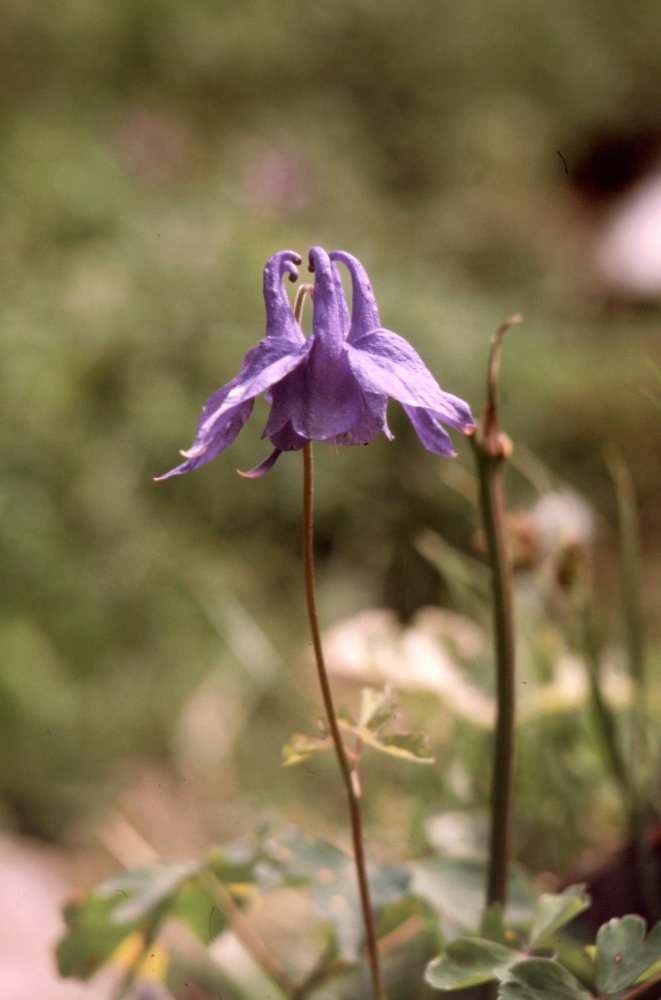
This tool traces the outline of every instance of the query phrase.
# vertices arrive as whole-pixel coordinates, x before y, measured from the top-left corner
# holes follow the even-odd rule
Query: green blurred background
[[[600,597],[608,609],[616,591],[615,504],[603,452],[617,446],[630,465],[639,501],[644,561],[644,604],[652,634],[660,563],[659,305],[609,286],[593,263],[599,232],[627,181],[654,158],[661,82],[661,23],[656,2],[419,0],[338,0],[325,4],[286,0],[115,0],[5,0],[1,17],[0,245],[1,445],[0,795],[2,824],[33,835],[74,842],[131,788],[167,788],[156,846],[173,850],[183,811],[193,817],[179,838],[187,843],[244,831],[265,808],[331,827],[342,803],[332,775],[322,795],[318,777],[279,769],[280,748],[293,730],[309,727],[319,707],[299,661],[305,642],[299,535],[301,462],[287,455],[265,479],[249,483],[234,474],[262,459],[261,406],[231,451],[192,476],[153,484],[190,442],[203,399],[236,371],[243,353],[264,333],[261,268],[275,249],[342,246],[360,258],[370,272],[385,324],[410,339],[446,388],[481,410],[488,339],[506,315],[522,311],[526,322],[509,336],[503,362],[503,413],[510,435],[592,503],[599,526]],[[320,605],[327,624],[370,606],[392,606],[404,620],[422,605],[451,600],[443,580],[415,547],[419,531],[430,528],[466,552],[474,545],[475,515],[456,484],[473,469],[465,441],[454,463],[429,456],[393,406],[394,443],[379,439],[365,449],[317,450]],[[443,808],[449,781],[441,769],[422,780],[407,822]],[[418,786],[398,764],[382,786],[397,801]],[[546,855],[530,834],[529,861],[569,864],[572,847]],[[510,476],[512,504],[528,503],[533,491],[524,476]],[[465,764],[481,772],[481,735]],[[186,744],[192,728],[199,733],[192,764]],[[389,820],[387,796],[374,814]]]

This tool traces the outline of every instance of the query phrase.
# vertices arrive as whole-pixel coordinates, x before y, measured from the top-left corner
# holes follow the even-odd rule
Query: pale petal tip
[[[281,449],[275,448],[264,460],[251,470],[236,470],[238,474],[244,478],[254,479],[263,475],[271,469],[277,460],[281,453]]]

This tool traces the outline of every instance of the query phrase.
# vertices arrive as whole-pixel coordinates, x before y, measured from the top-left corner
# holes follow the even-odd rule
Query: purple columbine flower
[[[344,251],[327,252],[316,246],[309,251],[309,266],[314,275],[312,333],[306,338],[294,316],[284,285],[285,274],[295,282],[301,258],[293,251],[281,251],[271,256],[264,270],[264,294],[267,321],[265,337],[244,356],[239,374],[219,389],[204,404],[193,446],[182,453],[187,460],[160,478],[186,473],[210,461],[233,442],[251,414],[255,398],[263,392],[272,407],[262,437],[268,437],[274,447],[269,456],[246,476],[257,477],[270,469],[282,452],[301,449],[313,439],[338,444],[365,444],[382,432],[392,439],[385,415],[389,396],[402,404],[425,448],[437,454],[455,455],[445,424],[465,433],[473,430],[473,418],[468,403],[442,390],[411,345],[399,335],[383,328],[368,276],[358,260]],[[349,272],[352,286],[352,308],[350,317],[337,264],[343,264]]]

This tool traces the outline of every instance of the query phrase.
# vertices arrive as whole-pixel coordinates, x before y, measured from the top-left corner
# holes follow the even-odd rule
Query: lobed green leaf
[[[160,862],[150,866],[144,866],[121,873],[108,879],[80,899],[65,906],[63,913],[67,931],[58,944],[56,951],[58,966],[61,976],[88,979],[109,961],[119,945],[138,930],[146,940],[153,940],[166,916],[177,909],[176,903],[183,887],[188,887],[200,869],[199,863],[182,863]],[[181,915],[186,916],[186,907]]]
[[[661,922],[657,923],[645,938],[646,922],[638,915],[628,915],[621,918],[613,918],[600,928],[597,937],[595,961],[595,982],[599,992],[610,996],[632,985],[646,972],[661,959]]]
[[[203,945],[207,946],[228,927],[228,921],[226,915],[216,904],[209,891],[201,881],[197,880],[184,885],[173,900],[168,915],[184,922]]]
[[[64,977],[74,977],[84,980],[91,978],[110,958],[122,941],[136,930],[136,924],[118,923],[113,917],[113,912],[118,902],[118,898],[101,897],[93,890],[83,898],[70,903],[64,907],[63,914],[67,930],[56,946],[56,956],[59,973]]]
[[[498,996],[499,1000],[591,1000],[590,994],[583,990],[576,979],[555,960],[544,958],[531,958],[517,963],[509,968],[506,978],[499,988]]]
[[[284,766],[292,766],[305,761],[317,754],[332,749],[333,745],[331,736],[312,736],[295,732],[282,750]]]
[[[168,902],[177,892],[183,883],[198,873],[201,867],[200,862],[188,862],[184,863],[161,861],[122,872],[104,881],[96,890],[100,898],[111,897],[115,900],[111,918],[117,923],[131,923],[148,918],[154,909]]]
[[[425,981],[433,987],[444,990],[461,989],[499,979],[503,979],[511,966],[521,959],[520,953],[499,943],[478,938],[460,938],[447,946],[438,958],[428,964],[425,975]]]
[[[413,891],[422,898],[428,901],[439,914],[450,919],[465,932],[473,931],[480,924],[484,908],[484,887],[486,875],[486,865],[482,859],[471,857],[453,857],[434,855],[410,863],[408,867],[413,876]],[[513,869],[509,880],[507,917],[517,923],[529,918],[535,897],[531,886],[518,870]]]
[[[417,732],[387,736],[377,736],[368,731],[361,736],[365,744],[380,752],[416,763],[429,764],[435,763],[431,750],[428,738],[425,733]]]
[[[567,887],[561,894],[545,894],[541,895],[535,907],[530,934],[530,948],[539,948],[552,944],[552,939],[558,930],[570,922],[590,906],[590,898],[585,891],[585,887],[579,884]]]
[[[359,728],[367,728],[373,732],[377,732],[392,720],[397,701],[391,690],[387,688],[380,690],[365,687],[361,692],[361,701],[358,724]]]

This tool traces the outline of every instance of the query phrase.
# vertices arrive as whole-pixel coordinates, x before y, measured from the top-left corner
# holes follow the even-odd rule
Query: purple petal
[[[338,269],[334,264],[333,269],[333,275],[341,319],[343,338],[345,341],[350,332],[351,322],[348,308],[340,274]]]
[[[276,432],[269,434],[266,427],[261,437],[268,437],[273,445],[278,449],[282,451],[290,451],[299,450],[309,443],[309,439],[298,434],[293,428],[290,422],[288,422]]]
[[[357,417],[349,430],[337,436],[333,440],[336,445],[350,445],[365,444],[374,439],[382,431],[390,441],[394,438],[388,426],[386,417],[387,401],[387,396],[374,396],[368,393],[363,393],[363,406],[361,414]]]
[[[274,441],[274,435],[291,423],[293,412],[298,413],[302,406],[302,397],[305,390],[305,370],[308,365],[302,364],[269,390],[268,397],[271,408],[262,436]],[[311,350],[313,343],[311,336],[308,341]]]
[[[283,278],[286,273],[293,282],[298,278],[297,264],[301,263],[301,257],[293,251],[284,250],[271,256],[264,267],[263,288],[267,317],[266,336],[243,356],[239,374],[215,392],[204,405],[198,426],[196,442],[190,450],[195,451],[198,444],[197,439],[204,439],[215,431],[216,422],[223,419],[228,409],[260,394],[282,378],[300,362],[310,348],[294,316],[289,299],[283,287]]]
[[[265,391],[280,381],[304,361],[312,346],[309,340],[304,340],[301,346],[285,348],[265,338],[247,353],[242,364],[241,372],[228,383],[215,392],[204,405],[198,426],[196,440],[191,450],[192,452],[210,436],[214,434],[219,423],[223,422],[228,411]]]
[[[350,272],[352,287],[352,301],[351,324],[347,339],[349,343],[354,343],[360,336],[373,330],[381,328],[381,324],[377,304],[368,275],[360,262],[350,254],[344,251],[336,250],[329,253],[330,260],[343,263]]]
[[[298,435],[309,440],[328,440],[363,427],[366,417],[367,398],[350,368],[344,352],[334,359],[329,358],[313,334],[308,340],[311,344],[311,350],[306,362],[272,388],[272,409],[265,431],[266,436],[274,440],[274,435],[289,422]]]
[[[387,396],[377,396],[366,391],[364,394],[373,413],[377,413],[381,414],[382,422],[381,430],[385,435],[388,440],[394,440],[394,436],[389,427],[387,421],[387,406],[388,400]]]
[[[272,255],[265,266],[263,274],[263,292],[266,310],[266,337],[294,347],[304,343],[304,336],[294,316],[290,302],[283,286],[283,280],[286,273],[292,282],[298,279],[297,265],[301,263],[301,257],[293,251],[285,250]]]
[[[406,406],[419,407],[432,411],[435,416],[457,429],[465,431],[473,425],[473,418],[469,406],[462,400],[442,390],[417,353],[405,339],[390,331],[379,329],[362,336],[352,345],[346,344],[351,367],[359,382],[366,391],[378,394],[387,394]]]
[[[204,442],[200,441],[199,446],[187,452],[182,452],[188,460],[160,477],[155,477],[157,482],[175,475],[180,475],[193,470],[209,462],[234,441],[247,421],[253,409],[254,401],[250,400],[231,410],[225,414],[225,419]]]
[[[329,426],[325,426],[323,436],[312,438],[304,436],[296,431],[289,420],[280,428],[273,430],[269,419],[262,436],[268,437],[273,445],[283,451],[301,450],[311,440],[327,440],[339,445],[354,445],[367,443],[383,431],[387,437],[393,438],[386,422],[387,397],[371,397],[363,393],[354,402],[346,429],[340,433],[332,434],[325,433]],[[296,372],[293,377],[298,377],[300,373]],[[301,419],[305,420],[304,416],[300,415]]]
[[[456,456],[450,437],[438,420],[427,410],[405,405],[404,408],[421,442],[428,451],[438,454],[452,457]]]
[[[297,264],[301,264],[301,258],[294,251],[284,250],[271,256],[264,268],[263,287],[267,320],[265,337],[243,357],[239,374],[213,393],[204,405],[199,420],[195,439],[191,448],[182,453],[188,460],[158,479],[188,472],[208,462],[233,442],[252,412],[254,398],[290,373],[305,359],[311,348],[293,314],[290,302],[282,283],[286,274],[292,281],[298,278]]]
[[[251,470],[245,471],[237,470],[238,474],[245,478],[258,478],[270,470],[273,466],[281,454],[281,450],[275,447],[274,450],[258,465]]]
[[[309,268],[315,275],[312,324],[314,336],[318,344],[317,350],[323,358],[323,364],[330,364],[342,354],[346,329],[346,303],[337,272],[326,252],[320,247],[313,247],[309,252]]]

